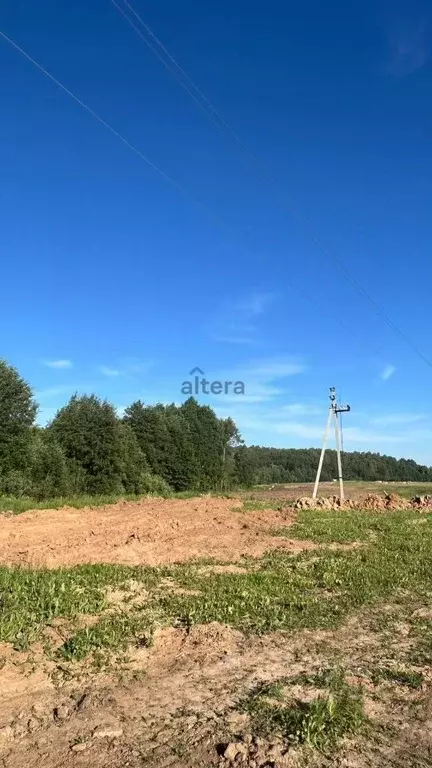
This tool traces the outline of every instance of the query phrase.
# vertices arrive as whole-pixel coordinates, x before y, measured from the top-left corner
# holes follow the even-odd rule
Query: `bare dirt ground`
[[[202,497],[187,500],[145,499],[138,502],[121,502],[100,508],[64,509],[26,512],[16,517],[2,518],[0,529],[0,562],[4,564],[55,567],[76,565],[82,563],[115,563],[131,565],[145,564],[156,565],[208,557],[228,561],[238,560],[242,555],[258,556],[275,546],[298,551],[304,548],[301,542],[283,540],[268,534],[273,526],[286,525],[293,516],[289,511],[264,510],[248,512],[247,516],[241,513],[241,501],[236,499]]]
[[[171,628],[159,631],[152,648],[133,651],[129,659],[129,669],[140,669],[140,678],[81,672],[82,676],[56,687],[45,670],[33,670],[30,663],[24,675],[13,666],[17,659],[9,659],[2,674],[10,680],[3,699],[0,734],[0,763],[4,768],[75,767],[112,768],[150,766],[189,768],[243,763],[251,767],[290,768],[305,766],[337,766],[341,768],[422,767],[432,765],[432,673],[427,676],[420,690],[399,692],[390,684],[378,688],[370,684],[367,669],[392,658],[395,651],[409,646],[403,623],[388,637],[386,652],[382,652],[382,639],[369,625],[370,615],[360,615],[349,620],[337,631],[303,631],[291,636],[276,633],[262,637],[246,637],[241,633],[216,623],[187,630]],[[372,743],[358,737],[346,740],[336,755],[311,754],[308,761],[294,749],[284,756],[277,741],[258,739],[249,746],[254,757],[230,762],[219,756],[227,744],[249,744],[249,718],[238,709],[239,693],[288,675],[311,674],[330,660],[351,668],[353,681],[364,685],[366,713],[373,719],[378,718],[382,732]],[[294,689],[297,697],[306,696],[306,691],[298,684]],[[416,726],[410,722],[409,711],[416,710]]]
[[[125,654],[114,653],[108,666],[99,669],[86,662],[63,665],[45,653],[41,642],[27,651],[14,650],[8,643],[0,647],[0,768],[139,768],[144,767],[207,768],[243,764],[253,768],[337,767],[342,768],[422,768],[432,765],[432,671],[426,670],[421,687],[401,689],[389,682],[371,686],[370,670],[392,663],[410,649],[411,639],[398,605],[382,605],[349,618],[338,630],[307,630],[250,636],[216,622],[202,626],[159,628],[152,647],[131,646]],[[228,565],[201,566],[211,579],[212,574],[243,573],[243,564],[234,564],[244,555],[259,557],[271,548],[283,547],[293,552],[313,548],[315,543],[277,538],[269,532],[276,526],[287,525],[295,519],[292,509],[241,512],[241,500],[202,497],[188,500],[149,499],[134,503],[120,503],[97,509],[67,509],[30,512],[0,520],[0,564],[54,568],[84,563],[165,564],[210,556]],[[361,735],[345,740],[335,756],[315,751],[308,755],[291,748],[285,755],[278,741],[253,738],[248,717],[239,707],[240,698],[258,684],[304,673],[308,675],[328,665],[346,666],[354,682],[364,686],[366,714],[380,726],[372,741]],[[385,613],[393,615],[390,633],[378,625]],[[231,761],[221,755],[229,743],[239,750]],[[300,698],[309,694],[298,684],[294,695]],[[311,490],[297,487],[294,496],[305,495]],[[122,597],[113,593],[110,598],[117,606]]]

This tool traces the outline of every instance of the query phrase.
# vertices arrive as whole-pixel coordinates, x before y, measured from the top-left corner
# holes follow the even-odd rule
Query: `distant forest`
[[[116,495],[154,493],[166,495],[174,491],[222,491],[259,484],[286,482],[308,482],[314,479],[319,456],[319,449],[276,449],[245,445],[232,418],[220,419],[210,407],[201,405],[191,396],[181,405],[148,405],[138,400],[130,405],[120,418],[112,404],[92,394],[72,397],[57,413],[46,427],[36,425],[37,407],[31,388],[15,368],[0,359],[0,494],[4,496],[26,496],[40,500],[61,496],[112,494]],[[432,481],[432,468],[420,466],[411,460],[399,460],[378,454],[353,452],[344,454],[344,475],[349,480],[397,480]],[[333,451],[328,451],[323,469],[323,479],[330,480],[336,476],[336,459]]]
[[[299,449],[280,449],[252,446],[247,448],[249,470],[257,484],[300,482],[312,482],[315,478],[320,452],[319,448]],[[377,453],[355,451],[343,453],[343,477],[348,480],[382,481],[415,481],[422,482],[432,481],[432,468],[418,464],[410,459],[398,459]],[[329,481],[337,477],[337,465],[336,452],[328,449],[325,456],[322,473],[322,480]]]

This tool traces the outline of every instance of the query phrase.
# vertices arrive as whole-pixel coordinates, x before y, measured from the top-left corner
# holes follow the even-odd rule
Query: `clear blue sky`
[[[344,278],[331,256],[341,259],[348,270],[428,358],[432,358],[430,309],[432,224],[432,8],[427,0],[342,2],[220,0],[216,3],[130,0],[136,10],[277,182],[277,188],[262,178],[256,165],[205,116],[109,1],[5,0],[0,11],[0,28],[188,192],[185,197],[104,128],[5,41],[0,39],[1,169],[0,201],[2,272],[1,313],[2,355],[16,365],[33,385],[41,405],[40,420],[45,422],[74,390],[106,395],[119,409],[139,397],[148,402],[181,400],[180,385],[195,364],[213,380],[245,380],[245,396],[201,397],[223,414],[232,414],[248,442],[282,446],[316,446],[321,439],[328,386],[335,384],[354,410],[345,420],[345,448],[407,455],[432,465],[432,371]]]

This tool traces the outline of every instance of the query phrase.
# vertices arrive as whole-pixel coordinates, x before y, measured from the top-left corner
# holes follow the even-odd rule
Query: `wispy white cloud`
[[[271,308],[277,298],[274,293],[258,291],[225,305],[219,309],[217,317],[210,328],[210,336],[217,341],[234,344],[256,344],[259,340],[257,336],[258,328],[258,319]]]
[[[104,365],[100,365],[98,371],[103,375],[109,377],[116,377],[120,375],[121,375],[121,371],[119,369]]]
[[[379,426],[388,426],[410,424],[426,420],[429,416],[424,413],[417,414],[401,413],[397,413],[393,414],[388,414],[370,419],[370,423]]]
[[[313,416],[324,413],[324,408],[320,408],[314,405],[310,405],[306,403],[293,403],[282,406],[281,411],[284,415],[301,416]]]
[[[51,368],[56,369],[69,369],[73,367],[72,361],[68,359],[58,359],[56,360],[44,361],[44,365]]]
[[[380,378],[384,381],[386,381],[392,377],[396,370],[395,366],[391,364],[387,364],[383,369],[380,374]]]
[[[289,358],[269,358],[249,361],[236,368],[212,372],[206,376],[210,381],[233,382],[244,382],[244,394],[234,394],[231,388],[229,393],[214,396],[214,400],[220,403],[224,402],[243,403],[261,403],[274,400],[286,392],[286,379],[307,371],[307,366],[300,360]]]
[[[399,76],[408,75],[421,68],[428,62],[431,52],[431,34],[425,19],[410,20],[406,19],[393,21],[387,29],[387,41],[388,47],[385,71],[389,74]]]
[[[281,445],[280,438],[287,438],[282,444],[288,447],[294,447],[300,444],[309,447],[320,445],[323,437],[324,425],[321,421],[301,421],[297,419],[290,419],[276,418],[274,411],[266,413],[265,411],[255,414],[251,412],[243,413],[238,409],[235,414],[231,414],[245,437],[250,442],[249,435],[253,435],[253,440],[265,445]],[[344,425],[344,450],[368,450],[373,451],[385,449],[390,451],[392,446],[410,444],[415,445],[417,441],[424,440],[432,436],[432,430],[424,429],[405,429],[401,432],[393,433],[386,430],[375,430],[370,427]]]
[[[140,374],[148,373],[150,369],[154,366],[154,361],[148,361],[140,360],[137,358],[126,358],[118,361],[113,365],[102,365],[98,366],[98,372],[107,377],[116,377],[121,376],[136,377]]]

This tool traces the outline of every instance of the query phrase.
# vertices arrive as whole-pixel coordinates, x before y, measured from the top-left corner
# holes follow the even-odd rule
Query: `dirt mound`
[[[412,507],[416,509],[423,508],[432,508],[432,495],[419,495],[412,498],[410,503]]]
[[[310,497],[301,497],[294,502],[293,507],[296,510],[313,509],[325,509],[329,510],[346,509],[374,511],[432,508],[432,495],[417,496],[409,500],[395,493],[377,494],[370,493],[362,498],[350,499],[346,499],[342,502],[339,496],[325,497],[320,497],[313,499]]]
[[[52,568],[87,563],[118,563],[132,565],[146,564],[151,565],[167,564],[198,558],[211,558],[231,562],[238,560],[244,555],[260,557],[266,550],[277,547],[300,552],[304,547],[302,542],[291,542],[271,535],[269,531],[292,520],[292,510],[261,510],[242,513],[242,500],[204,497],[186,500],[151,498],[135,502],[122,501],[112,505],[96,508],[46,510],[30,511],[18,516],[3,518],[0,528],[0,563],[10,565],[22,564],[31,566]]]
[[[318,497],[314,499],[311,497],[301,497],[296,500],[293,505],[293,508],[297,510],[314,509],[327,509],[329,510],[339,508],[342,506],[340,498],[336,496],[330,497]]]

